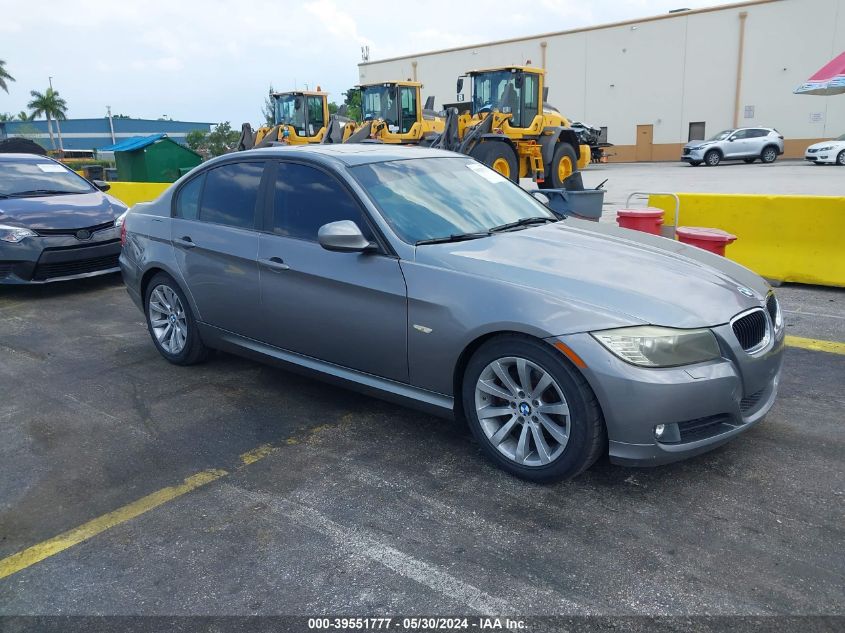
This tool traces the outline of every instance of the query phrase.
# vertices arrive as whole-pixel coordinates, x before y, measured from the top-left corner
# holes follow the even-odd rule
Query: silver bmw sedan
[[[723,444],[761,420],[775,402],[785,331],[778,300],[764,279],[725,258],[666,239],[611,226],[560,218],[519,187],[468,157],[442,151],[374,144],[275,147],[222,156],[185,175],[154,202],[136,205],[123,222],[120,264],[129,293],[145,316],[153,343],[168,362],[186,366],[204,360],[211,349],[221,349],[274,363],[437,414],[466,420],[486,455],[499,466],[520,477],[543,482],[576,476],[606,452],[614,463],[655,466],[698,454]]]

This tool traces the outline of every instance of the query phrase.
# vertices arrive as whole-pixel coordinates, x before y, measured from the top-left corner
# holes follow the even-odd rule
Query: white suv
[[[765,163],[773,163],[784,150],[784,137],[774,128],[755,128],[726,129],[708,140],[693,140],[686,144],[683,149],[681,160],[695,166],[703,163],[708,166],[716,166],[724,160],[743,160],[747,163],[752,163],[758,159]]]

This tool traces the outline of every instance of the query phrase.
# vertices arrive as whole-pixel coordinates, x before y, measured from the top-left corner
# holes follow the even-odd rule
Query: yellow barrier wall
[[[139,202],[146,202],[151,201],[158,197],[168,187],[173,183],[158,183],[124,182],[115,181],[109,182],[110,188],[107,193],[122,201],[125,204],[130,207]]]
[[[736,235],[739,239],[727,248],[727,257],[770,279],[803,283],[845,287],[845,197],[752,195],[680,193],[680,225],[719,228]],[[665,210],[664,225],[674,225],[674,200],[666,196],[650,196],[649,205]]]

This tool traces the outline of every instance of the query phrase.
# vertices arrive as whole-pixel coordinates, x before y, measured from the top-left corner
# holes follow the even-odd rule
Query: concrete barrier
[[[821,196],[786,196],[680,193],[680,225],[720,228],[736,235],[740,238],[727,249],[727,257],[772,280],[845,287],[845,197]],[[665,210],[664,225],[674,225],[674,202],[669,196],[650,196],[649,205]]]
[[[113,181],[109,183],[111,187],[107,193],[118,199],[128,206],[141,202],[147,202],[153,200],[159,196],[163,191],[169,187],[172,183],[154,183]]]

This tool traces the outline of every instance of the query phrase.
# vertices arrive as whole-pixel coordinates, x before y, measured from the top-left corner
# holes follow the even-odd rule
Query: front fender
[[[541,339],[566,334],[633,325],[631,318],[598,308],[560,299],[550,293],[470,274],[403,260],[400,264],[406,281],[408,292],[408,356],[411,382],[414,386],[449,395],[453,394],[453,374],[462,352],[478,338],[497,332],[518,332]]]

